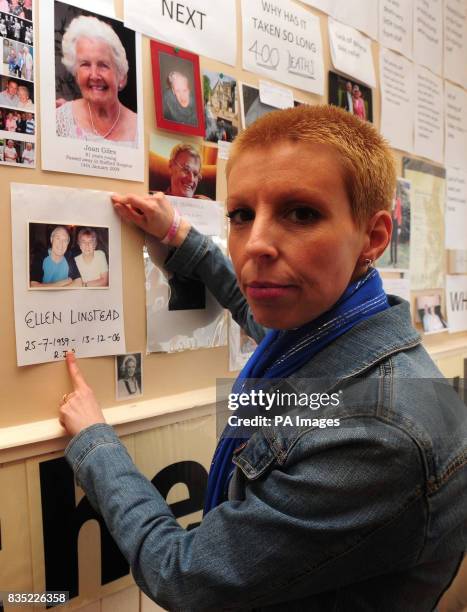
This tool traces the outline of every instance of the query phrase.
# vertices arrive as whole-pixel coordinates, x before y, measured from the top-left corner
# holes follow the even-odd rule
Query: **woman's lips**
[[[258,300],[262,299],[267,300],[288,296],[295,289],[295,285],[284,285],[267,282],[254,282],[247,284],[247,294],[251,299]]]

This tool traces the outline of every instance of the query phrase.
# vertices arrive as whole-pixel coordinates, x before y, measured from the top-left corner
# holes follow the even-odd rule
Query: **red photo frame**
[[[151,41],[151,53],[153,77],[153,81],[157,127],[180,133],[205,136],[204,111],[201,88],[199,56],[156,41]]]

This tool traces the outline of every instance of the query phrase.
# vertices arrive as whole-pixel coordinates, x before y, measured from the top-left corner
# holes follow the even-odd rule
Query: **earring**
[[[373,260],[369,258],[366,258],[363,263],[367,268],[371,268],[373,264]]]

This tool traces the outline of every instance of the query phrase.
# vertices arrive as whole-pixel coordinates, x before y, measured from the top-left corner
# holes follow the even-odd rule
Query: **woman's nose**
[[[276,229],[273,223],[268,218],[257,215],[252,223],[245,247],[247,254],[252,257],[263,257],[275,258],[278,252],[277,243]]]

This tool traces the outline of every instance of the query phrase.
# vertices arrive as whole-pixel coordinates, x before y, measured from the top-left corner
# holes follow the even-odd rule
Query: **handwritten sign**
[[[382,46],[392,49],[404,55],[409,58],[412,58],[413,24],[413,5],[412,0],[380,0],[379,15],[379,41]]]
[[[236,9],[234,0],[218,0],[214,2],[207,0],[188,0],[183,2],[171,0],[124,0],[124,21],[126,26],[153,38],[223,62],[233,66],[236,62]]]
[[[281,87],[263,80],[260,80],[259,85],[260,101],[264,104],[277,107],[282,109],[294,107],[294,102],[293,91],[290,89]]]
[[[371,49],[371,43],[370,39],[363,35],[352,27],[345,25],[329,18],[329,32],[331,56],[334,67],[338,70],[367,84],[371,87],[376,87],[375,71]]]
[[[444,77],[453,81],[467,88],[467,72],[465,69],[465,59],[467,56],[467,3],[463,0],[445,0],[444,9]]]
[[[449,332],[453,333],[467,330],[467,275],[454,275],[456,276],[446,275],[446,306]]]
[[[466,156],[467,146],[467,92],[463,89],[444,80],[445,90],[445,126],[446,130],[445,147],[445,165],[451,167],[460,168],[467,171],[467,160]]]
[[[247,70],[294,87],[321,95],[324,95],[324,72],[321,35],[319,18],[288,0],[242,0],[243,40],[243,67]]]
[[[390,143],[394,148],[409,152],[413,152],[414,110],[414,88],[413,84],[414,78],[414,70],[413,63],[406,58],[388,49],[380,48],[380,57],[381,99],[381,133]]]
[[[445,248],[451,250],[462,250],[467,251],[467,173],[457,170],[448,168],[446,172],[446,200],[445,221],[446,225],[445,238]]]
[[[73,350],[79,357],[88,357],[126,353],[124,331],[121,266],[120,222],[113,210],[109,194],[96,191],[21,184],[11,184],[11,197],[14,293],[17,361],[19,366],[62,360],[67,350]],[[44,286],[31,290],[29,272],[32,258],[41,256],[39,247],[44,247],[44,256],[51,253],[51,239],[46,228],[58,225],[66,228],[96,226],[108,227],[108,250],[109,286],[98,290],[83,286],[76,287]],[[43,236],[37,237],[34,244],[29,244],[29,225],[32,220],[43,224],[44,230]],[[66,259],[69,264],[81,252],[72,236],[66,249]],[[66,229],[63,233],[73,231]]]
[[[172,196],[166,196],[177,209],[182,216],[186,217],[191,224],[200,232],[209,236],[220,236],[224,235],[225,222],[223,202],[193,198],[189,198]]]
[[[414,17],[413,58],[416,63],[421,64],[440,76],[442,72],[442,60],[443,46],[442,41],[443,33],[442,10],[442,0],[414,0]]]
[[[416,102],[415,113],[415,129],[414,152],[418,155],[431,159],[439,163],[443,163],[444,125],[444,112],[443,83],[441,78],[421,66],[415,66],[415,98]]]

